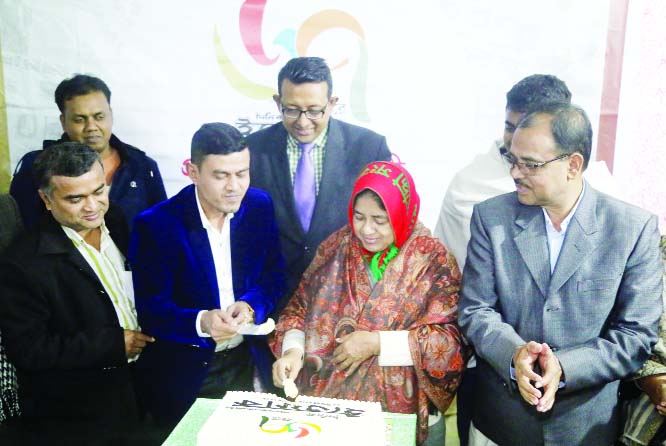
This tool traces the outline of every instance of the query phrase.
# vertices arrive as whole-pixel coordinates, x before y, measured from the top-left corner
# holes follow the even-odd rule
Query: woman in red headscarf
[[[275,385],[282,387],[286,378],[296,381],[301,393],[309,395],[381,402],[384,412],[417,413],[418,439],[421,444],[427,435],[429,401],[443,413],[449,405],[456,391],[466,359],[462,337],[457,324],[457,308],[460,273],[454,258],[436,238],[418,221],[419,201],[411,176],[402,166],[388,162],[374,162],[367,166],[356,181],[349,207],[350,225],[337,231],[321,244],[314,259],[304,274],[299,286],[281,315],[270,347],[278,359],[272,368]]]

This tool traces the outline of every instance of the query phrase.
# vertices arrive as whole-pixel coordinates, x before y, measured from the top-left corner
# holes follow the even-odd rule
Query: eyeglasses
[[[300,119],[301,114],[305,114],[306,118],[312,120],[316,120],[321,119],[324,115],[327,108],[328,103],[323,109],[319,110],[309,110],[311,109],[303,110],[282,106],[281,110],[284,117],[291,119]]]
[[[567,158],[572,154],[566,153],[556,157],[550,160],[542,162],[518,162],[514,155],[509,152],[506,152],[501,155],[504,161],[509,167],[510,170],[517,167],[521,173],[528,176],[533,175],[537,173],[539,169],[550,163]]]

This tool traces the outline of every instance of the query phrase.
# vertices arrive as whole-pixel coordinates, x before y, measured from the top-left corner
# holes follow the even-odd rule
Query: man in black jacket
[[[23,233],[10,245],[0,263],[0,325],[8,358],[16,366],[22,416],[13,423],[17,434],[22,436],[18,444],[78,444],[89,445],[130,444],[125,436],[130,435],[138,420],[138,412],[129,364],[152,338],[141,333],[135,312],[130,271],[126,271],[125,255],[128,244],[128,231],[123,217],[109,203],[104,170],[98,154],[83,144],[69,142],[56,145],[42,153],[35,162],[34,169],[40,196],[49,212],[43,216],[37,228]]]
[[[110,105],[111,93],[107,85],[100,79],[91,76],[78,74],[61,82],[55,90],[55,101],[61,113],[60,120],[64,133],[59,141],[44,140],[43,149],[64,141],[73,141],[83,143],[94,149],[99,155],[103,163],[106,176],[106,183],[110,186],[109,199],[121,208],[130,228],[136,214],[167,198],[157,163],[140,150],[119,140],[112,132],[113,114]],[[10,192],[18,203],[24,223],[27,228],[33,228],[39,220],[40,215],[44,213],[44,206],[39,198],[36,185],[32,176],[33,163],[42,150],[37,150],[28,153],[20,160],[11,183]]]

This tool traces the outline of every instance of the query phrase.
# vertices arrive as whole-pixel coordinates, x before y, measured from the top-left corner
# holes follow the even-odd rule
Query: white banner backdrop
[[[632,202],[659,215],[661,233],[666,235],[666,126],[666,26],[666,2],[656,2],[648,0],[632,0],[629,4],[627,22],[617,134],[615,154],[614,175],[618,183],[626,192],[628,199]]]
[[[53,92],[59,81],[76,73],[90,73],[103,79],[111,87],[115,134],[123,140],[142,149],[158,161],[170,196],[189,181],[181,172],[182,161],[188,158],[191,135],[203,122],[220,121],[236,124],[244,133],[280,119],[271,97],[279,69],[294,55],[322,56],[333,67],[334,93],[341,99],[335,116],[387,135],[389,147],[414,175],[422,201],[421,219],[432,229],[448,182],[455,172],[502,135],[506,91],[522,77],[535,73],[554,74],[567,82],[575,102],[587,110],[595,127],[598,122],[608,15],[608,1],[458,0],[377,1],[327,0],[211,0],[183,1],[129,0],[114,2],[95,0],[0,0],[0,27],[12,169],[25,152],[41,147],[42,139],[56,139],[61,133]]]

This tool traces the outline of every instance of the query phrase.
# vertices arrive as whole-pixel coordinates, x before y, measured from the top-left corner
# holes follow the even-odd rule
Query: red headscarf
[[[398,249],[404,244],[411,234],[417,221],[419,210],[420,200],[412,177],[404,167],[392,162],[377,161],[367,165],[356,180],[349,205],[348,215],[351,227],[353,228],[353,207],[356,196],[365,189],[370,189],[380,197],[386,209],[395,239],[395,245]]]

